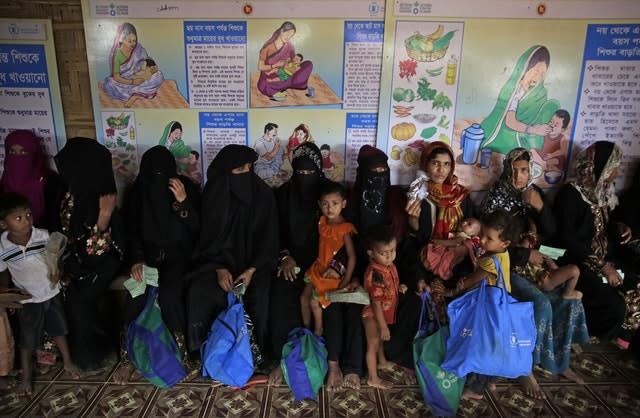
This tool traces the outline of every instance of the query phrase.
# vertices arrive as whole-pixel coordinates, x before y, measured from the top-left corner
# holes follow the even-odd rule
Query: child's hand
[[[328,268],[326,272],[324,273],[323,278],[326,279],[339,279],[341,278],[338,272],[332,268]]]
[[[185,200],[187,196],[183,183],[179,179],[175,178],[169,178],[169,189],[172,193],[177,201],[181,203]]]
[[[142,281],[142,276],[143,264],[144,263],[140,262],[135,264],[131,267],[130,273],[130,277],[134,279],[134,280],[138,282]]]
[[[390,332],[388,327],[386,324],[383,326],[381,326],[380,331],[380,337],[382,341],[389,341],[390,339]]]
[[[360,285],[359,281],[357,279],[353,279],[347,284],[346,288],[350,291],[355,291]]]
[[[466,289],[465,282],[465,278],[463,277],[461,278],[460,278],[456,286],[456,289],[459,291],[463,291]]]
[[[425,280],[422,279],[417,282],[417,294],[419,295],[425,291],[430,291],[430,289],[427,285],[425,281]]]
[[[408,287],[404,284],[400,284],[398,289],[399,293],[405,294],[408,290]]]
[[[558,266],[553,259],[550,258],[545,256],[544,259],[545,263],[550,270],[554,271],[558,269]]]

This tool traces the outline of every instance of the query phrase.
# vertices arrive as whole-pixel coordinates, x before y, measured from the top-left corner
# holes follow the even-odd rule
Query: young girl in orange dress
[[[342,212],[347,203],[347,195],[344,186],[331,180],[322,185],[319,200],[319,204],[322,214],[318,226],[320,237],[319,244],[318,257],[305,274],[305,288],[301,296],[301,307],[304,326],[310,328],[312,312],[314,321],[314,333],[319,336],[323,334],[322,317],[322,308],[326,308],[330,303],[326,296],[327,292],[345,287],[350,283],[352,274],[356,263],[355,251],[352,236],[356,231],[354,225],[345,221]],[[331,260],[344,245],[348,259],[345,271],[342,276],[331,267]]]

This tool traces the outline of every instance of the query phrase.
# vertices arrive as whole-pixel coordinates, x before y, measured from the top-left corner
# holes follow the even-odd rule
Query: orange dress
[[[319,236],[319,253],[317,258],[305,274],[305,282],[312,284],[314,289],[314,298],[317,294],[317,299],[324,308],[330,305],[330,301],[325,296],[326,292],[336,290],[339,286],[340,282],[340,278],[324,278],[330,262],[333,258],[344,245],[344,236],[348,234],[355,234],[356,230],[353,224],[346,222],[338,224],[326,224],[326,216],[321,216],[318,224]]]

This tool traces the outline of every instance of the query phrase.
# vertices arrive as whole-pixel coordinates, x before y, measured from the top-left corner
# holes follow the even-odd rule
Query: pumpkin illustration
[[[416,132],[416,126],[412,123],[406,122],[402,122],[395,125],[391,128],[391,136],[395,139],[399,141],[405,141],[413,137]]]

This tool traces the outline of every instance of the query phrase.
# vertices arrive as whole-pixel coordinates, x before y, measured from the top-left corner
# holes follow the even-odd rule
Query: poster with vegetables
[[[104,129],[103,133],[105,140],[104,144],[110,151],[112,155],[112,164],[116,180],[121,184],[128,184],[133,182],[138,171],[138,155],[137,151],[135,113],[130,111],[118,111],[116,112],[101,112],[102,122]]]
[[[408,184],[414,179],[419,160],[420,153],[425,144],[434,141],[440,141],[450,144],[455,116],[455,103],[457,94],[459,59],[461,52],[464,23],[451,22],[398,21],[396,25],[393,66],[391,105],[387,148],[392,174],[392,184]]]

